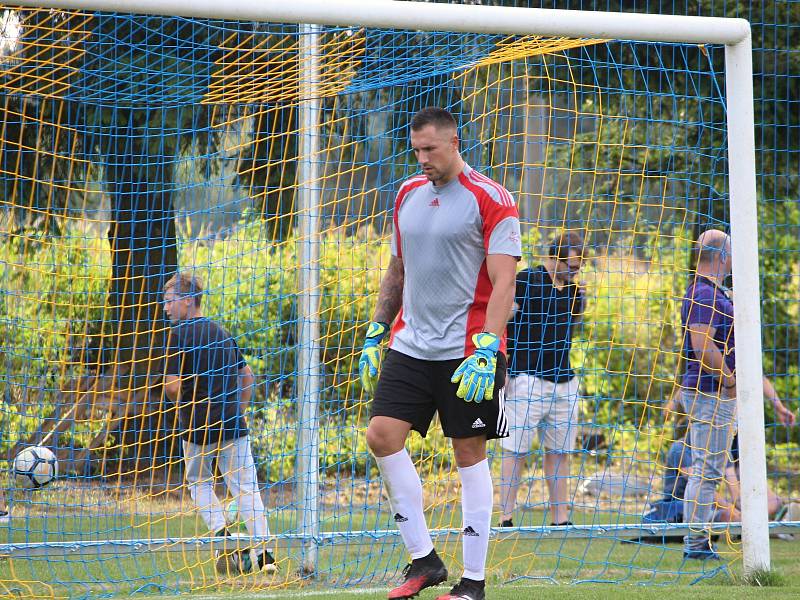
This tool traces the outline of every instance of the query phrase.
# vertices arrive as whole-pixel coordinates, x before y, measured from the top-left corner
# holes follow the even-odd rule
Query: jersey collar
[[[458,185],[459,180],[459,176],[456,176],[450,181],[446,184],[442,186],[437,186],[431,183],[431,188],[434,193],[441,193],[447,190],[452,186]],[[469,175],[473,169],[465,162],[464,168],[461,173],[465,176],[469,176]]]
[[[697,274],[695,282],[702,282],[721,292],[726,298],[730,299],[732,290],[730,288],[720,285],[711,279],[705,276]]]

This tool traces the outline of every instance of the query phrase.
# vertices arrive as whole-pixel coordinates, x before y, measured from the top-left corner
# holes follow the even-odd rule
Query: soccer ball
[[[216,561],[215,565],[217,572],[221,575],[229,577],[244,574],[259,572],[269,575],[277,572],[277,566],[272,559],[262,568],[259,567],[259,556],[254,549],[245,549],[241,550],[218,550],[215,555]]]
[[[17,485],[22,488],[37,489],[47,484],[58,475],[58,463],[55,455],[49,448],[38,446],[32,446],[24,449],[15,457],[13,465],[13,472]]]

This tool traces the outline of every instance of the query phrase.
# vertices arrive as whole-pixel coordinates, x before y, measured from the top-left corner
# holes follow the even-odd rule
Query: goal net
[[[715,533],[723,563],[684,562],[679,540],[689,529],[673,514],[653,514],[664,502],[681,503],[668,479],[685,478],[688,464],[672,446],[683,439],[681,404],[670,403],[682,386],[680,301],[693,274],[691,244],[705,228],[730,229],[724,46],[575,37],[465,33],[351,26],[299,26],[260,22],[5,6],[0,37],[0,303],[0,445],[10,464],[27,445],[49,447],[58,459],[58,477],[36,490],[13,471],[4,487],[11,518],[0,526],[0,590],[23,597],[83,597],[110,594],[258,589],[269,587],[382,585],[397,579],[408,560],[365,438],[370,403],[358,380],[357,360],[389,254],[392,202],[401,183],[418,171],[408,140],[410,118],[426,105],[448,108],[458,120],[462,155],[470,166],[505,186],[517,201],[523,226],[523,267],[536,268],[546,260],[551,239],[568,229],[581,235],[586,308],[575,335],[571,360],[580,382],[574,448],[564,479],[572,526],[552,527],[545,449],[536,438],[525,452],[513,527],[494,529],[487,564],[491,584],[518,580],[688,583],[741,563],[737,501],[720,482]],[[170,324],[164,313],[164,284],[180,269],[203,282],[202,314],[227,328],[254,374],[253,392],[244,412],[270,534],[254,538],[224,481],[224,460],[215,460],[207,472],[237,543],[214,534],[190,495],[177,408],[165,391]],[[414,434],[407,445],[423,482],[426,515],[436,545],[454,574],[461,564],[459,482],[449,444],[435,423],[425,440]],[[277,561],[278,573],[219,571],[216,553],[234,545],[269,549]],[[499,523],[502,451],[488,444],[496,494],[494,523]],[[785,495],[786,480],[775,477],[775,493]]]

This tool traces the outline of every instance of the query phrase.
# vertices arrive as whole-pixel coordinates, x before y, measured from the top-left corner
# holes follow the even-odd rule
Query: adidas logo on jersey
[[[476,532],[471,526],[467,526],[463,531],[463,535],[473,537],[479,537],[479,533]]]
[[[485,427],[485,425],[483,421],[479,418],[477,418],[473,423],[471,427],[474,429]]]
[[[432,207],[438,207],[440,206],[439,199],[437,198],[435,198],[430,202],[429,206]]]
[[[397,512],[394,516],[394,521],[398,523],[403,522],[407,522],[408,518],[404,516]]]

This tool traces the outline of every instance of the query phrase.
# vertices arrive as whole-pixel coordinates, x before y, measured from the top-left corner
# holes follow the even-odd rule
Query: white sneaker
[[[270,552],[265,550],[257,559],[259,563],[263,563],[260,570],[262,573],[269,574],[273,574],[277,573],[278,569],[274,558]]]
[[[796,502],[791,502],[786,506],[784,512],[777,521],[800,521],[800,503]],[[795,534],[791,533],[777,533],[774,537],[786,541],[793,541],[796,539]]]
[[[4,524],[8,524],[10,521],[10,515],[8,511],[4,510],[0,511],[0,525]]]

